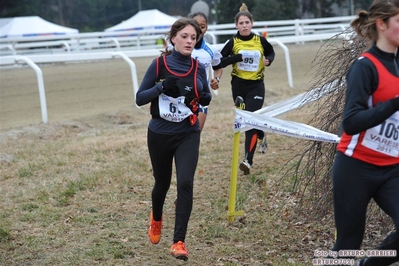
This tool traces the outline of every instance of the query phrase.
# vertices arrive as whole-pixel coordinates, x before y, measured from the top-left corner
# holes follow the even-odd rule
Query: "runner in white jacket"
[[[208,29],[208,23],[207,16],[201,12],[197,12],[190,15],[189,17],[197,21],[201,29],[202,33],[199,40],[196,44],[191,56],[196,59],[205,66],[208,81],[210,86],[213,90],[217,90],[219,87],[219,82],[223,72],[221,61],[222,56],[218,49],[206,42],[203,37]],[[202,130],[204,126],[208,110],[208,106],[200,106],[198,118],[200,123],[200,129]],[[214,77],[210,80],[211,67],[214,71]]]

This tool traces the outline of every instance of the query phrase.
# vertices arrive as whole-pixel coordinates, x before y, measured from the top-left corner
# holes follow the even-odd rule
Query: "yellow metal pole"
[[[235,211],[236,197],[237,184],[238,166],[239,146],[240,138],[240,131],[239,131],[234,134],[233,150],[232,159],[232,165],[230,181],[230,192],[229,196],[228,215],[228,219],[229,223],[234,222],[234,217],[236,216],[243,215],[245,211]],[[236,108],[241,109],[245,109],[245,105],[244,101],[242,97],[238,96],[235,102]]]

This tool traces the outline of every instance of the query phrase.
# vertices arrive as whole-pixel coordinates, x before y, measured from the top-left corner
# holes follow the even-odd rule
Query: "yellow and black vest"
[[[244,61],[233,64],[232,75],[247,80],[262,80],[264,77],[264,69],[265,69],[263,61],[264,55],[264,49],[261,42],[260,36],[254,35],[252,39],[248,40],[243,40],[237,37],[233,38],[234,43],[232,51],[232,54],[242,54]]]

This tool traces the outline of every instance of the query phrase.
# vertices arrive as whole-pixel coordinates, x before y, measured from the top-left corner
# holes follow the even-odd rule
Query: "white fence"
[[[60,36],[27,37],[0,39],[0,56],[15,55],[44,54],[75,53],[83,53],[105,51],[113,51],[159,49],[163,48],[162,40],[165,33],[164,31],[160,32],[159,30],[153,30],[149,31],[128,31],[121,33],[98,32],[92,33],[83,33],[72,35]]]
[[[0,56],[14,55],[45,54],[67,53],[82,52],[96,52],[105,50],[112,51],[117,51],[151,49],[160,49],[163,47],[162,40],[166,30],[133,30],[135,31],[111,32],[102,32],[82,33],[64,36],[38,36],[0,39]],[[297,42],[293,37],[306,36],[328,34],[341,32],[348,27],[350,22],[355,17],[351,16],[325,18],[269,21],[254,22],[253,31],[260,34],[266,34],[270,38],[278,38],[282,43]],[[237,31],[233,22],[229,24],[209,25],[207,35],[207,39],[210,43],[215,44],[222,43],[226,38],[231,36]],[[316,39],[320,37],[313,37]]]
[[[340,32],[346,29],[355,17],[353,16],[344,16],[342,17],[319,18],[313,19],[302,19],[288,20],[266,21],[254,22],[253,31],[262,34],[266,33],[268,37],[278,38],[282,40],[287,36],[300,36],[318,34],[335,33]],[[208,33],[218,36],[230,36],[237,32],[234,22],[230,24],[210,25],[208,29]],[[212,42],[214,43],[218,43],[217,39]],[[286,44],[288,42],[282,41]]]
[[[133,93],[135,97],[138,87],[136,66],[131,58],[151,56],[157,56],[163,45],[155,43],[163,38],[163,32],[155,31],[133,31],[122,33],[118,32],[84,33],[66,37],[45,36],[41,37],[28,37],[9,39],[0,39],[0,61],[0,67],[12,67],[24,62],[34,69],[37,76],[43,123],[48,123],[45,92],[42,72],[37,64],[59,62],[82,61],[89,61],[111,59],[118,57],[124,59],[129,65],[131,69]],[[292,73],[289,52],[286,43],[303,43],[309,41],[316,41],[325,40],[337,35],[345,39],[347,37],[341,33],[349,26],[349,22],[355,17],[336,17],[332,18],[260,22],[254,22],[253,31],[259,34],[267,33],[269,42],[282,48],[284,52],[289,86],[293,87]],[[224,24],[222,25],[210,25],[207,34],[213,44],[219,48],[224,44],[218,42],[219,36],[232,36],[236,31],[234,24]]]

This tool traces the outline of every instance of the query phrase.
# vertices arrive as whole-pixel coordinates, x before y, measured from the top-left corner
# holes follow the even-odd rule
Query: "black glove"
[[[179,96],[179,89],[177,85],[179,78],[174,76],[170,76],[168,77],[162,81],[163,92],[167,95],[170,96],[175,97],[175,98]]]
[[[199,104],[203,106],[208,106],[210,103],[212,98],[210,93],[208,93],[202,92],[199,99]]]

